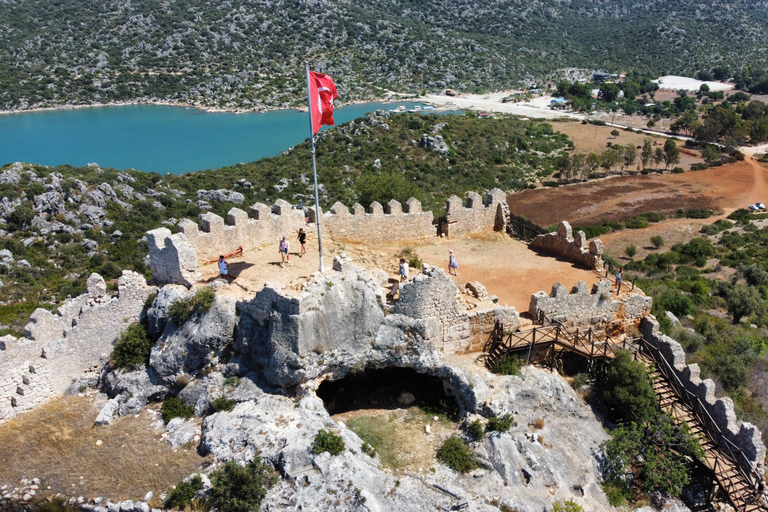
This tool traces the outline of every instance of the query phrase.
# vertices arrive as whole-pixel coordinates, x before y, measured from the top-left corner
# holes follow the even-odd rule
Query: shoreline
[[[9,115],[42,112],[64,111],[93,108],[119,107],[140,105],[153,106],[166,106],[192,108],[208,113],[226,113],[237,114],[262,113],[285,110],[294,110],[300,112],[308,112],[307,106],[295,107],[258,107],[247,109],[240,108],[232,109],[200,105],[192,103],[161,101],[137,101],[130,101],[86,104],[80,105],[64,105],[48,107],[38,107],[20,110],[0,110],[0,115]],[[393,99],[390,94],[384,97],[354,100],[340,104],[335,108],[368,103],[387,103],[400,101],[419,102],[422,98]]]

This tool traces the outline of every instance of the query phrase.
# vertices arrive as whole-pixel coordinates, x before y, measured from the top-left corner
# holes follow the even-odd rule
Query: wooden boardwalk
[[[525,355],[529,361],[533,352],[552,361],[563,352],[576,354],[586,359],[594,370],[595,364],[614,358],[618,349],[626,349],[634,353],[635,359],[643,363],[648,370],[657,396],[659,409],[673,418],[677,424],[687,424],[691,434],[697,438],[704,452],[701,462],[712,471],[717,483],[709,500],[721,493],[738,512],[768,511],[768,506],[764,503],[758,490],[764,483],[763,477],[752,472],[749,461],[739,448],[726,438],[697,396],[686,389],[657,347],[643,338],[632,339],[601,336],[591,330],[568,330],[561,324],[535,326],[529,329],[512,333],[504,333],[503,325],[497,323],[485,347],[485,364],[490,369],[502,358],[511,354]]]

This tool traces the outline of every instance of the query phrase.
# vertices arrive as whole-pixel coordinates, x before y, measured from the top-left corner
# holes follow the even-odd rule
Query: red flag
[[[336,87],[331,77],[327,75],[310,71],[309,76],[310,97],[312,126],[313,134],[316,134],[320,129],[322,125],[334,125],[333,112],[333,105],[334,101],[337,97],[337,92]]]

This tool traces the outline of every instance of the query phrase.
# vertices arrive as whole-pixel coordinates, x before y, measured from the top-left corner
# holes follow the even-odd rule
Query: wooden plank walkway
[[[567,351],[583,357],[591,363],[614,358],[618,349],[630,349],[648,370],[657,396],[659,409],[673,418],[678,424],[687,423],[690,433],[698,439],[704,452],[701,462],[713,472],[719,488],[737,512],[768,511],[768,507],[757,490],[764,483],[762,475],[757,475],[751,472],[749,461],[737,446],[727,439],[704,407],[699,398],[685,388],[669,364],[657,348],[643,339],[630,340],[599,336],[591,330],[569,331],[561,324],[536,326],[522,331],[505,334],[501,324],[497,322],[484,349],[486,366],[490,369],[501,359],[510,354],[527,352],[529,358],[534,349],[547,351],[550,357],[559,352]]]

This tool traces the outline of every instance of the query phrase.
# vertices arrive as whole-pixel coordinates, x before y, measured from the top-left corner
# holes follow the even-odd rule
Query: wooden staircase
[[[768,511],[768,507],[756,489],[758,480],[747,472],[734,458],[734,446],[723,437],[719,430],[712,432],[705,423],[709,415],[702,421],[702,412],[686,393],[682,395],[673,384],[676,378],[669,378],[669,372],[663,372],[661,367],[666,361],[658,362],[646,352],[636,352],[636,359],[642,362],[648,370],[658,402],[659,409],[672,417],[677,424],[686,424],[690,434],[698,440],[704,453],[701,461],[712,471],[719,486],[737,512]]]
[[[718,487],[713,491],[712,498],[720,491],[738,512],[768,511],[768,506],[757,489],[764,483],[763,476],[751,472],[751,464],[740,448],[727,439],[696,395],[687,390],[658,349],[643,339],[624,339],[620,341],[607,336],[600,337],[592,331],[567,331],[562,324],[548,325],[535,325],[522,331],[504,334],[503,324],[497,323],[487,341],[484,350],[486,367],[492,369],[499,360],[510,354],[517,353],[530,355],[533,349],[546,350],[550,357],[566,351],[580,355],[592,363],[597,360],[613,359],[618,348],[630,349],[648,370],[658,402],[659,409],[673,418],[677,424],[685,423],[691,433],[699,442],[704,454],[701,460],[714,474]]]

